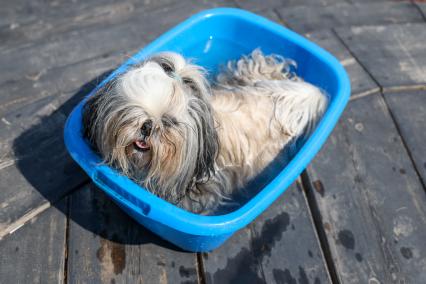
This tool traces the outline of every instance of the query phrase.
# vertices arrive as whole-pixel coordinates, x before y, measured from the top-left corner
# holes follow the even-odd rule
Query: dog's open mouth
[[[150,147],[144,140],[136,140],[134,143],[135,148],[141,151],[147,151],[151,148]]]

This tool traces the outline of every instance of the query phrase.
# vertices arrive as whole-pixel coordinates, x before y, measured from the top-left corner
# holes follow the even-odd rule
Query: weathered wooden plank
[[[19,25],[17,18],[20,18],[20,23],[26,23],[32,21],[34,21],[37,17],[35,13],[32,13],[33,9],[34,8],[30,5],[34,2],[39,2],[37,1],[31,1],[31,4],[28,6],[29,2],[24,0],[18,0],[14,1],[3,1],[0,11],[0,27],[7,26],[12,29],[18,25]],[[26,16],[19,17],[20,14],[24,14]],[[34,6],[38,6],[37,4]]]
[[[426,184],[426,134],[425,130],[426,124],[426,90],[421,90],[412,92],[407,91],[403,91],[395,93],[385,93],[385,99],[395,119],[401,134],[416,165],[416,167],[423,180],[424,184]]]
[[[43,27],[43,23],[54,25],[55,20],[62,18],[66,18],[70,19],[79,15],[86,15],[86,12],[93,10],[93,17],[98,17],[107,16],[108,12],[104,13],[96,13],[102,10],[101,6],[109,6],[114,0],[90,0],[86,1],[82,0],[66,1],[50,1],[36,0],[30,1],[16,0],[12,2],[8,1],[4,1],[0,10],[0,26],[6,26],[13,30],[18,29],[23,26],[34,24]],[[139,6],[143,6],[145,10],[151,10],[159,8],[164,5],[170,4],[171,0],[143,1],[125,0],[126,3],[131,4],[135,4]],[[105,11],[111,10],[107,8]],[[119,1],[122,3],[125,1]]]
[[[63,196],[69,191],[87,180],[86,176],[67,154],[62,138],[63,128],[67,116],[76,103],[93,88],[100,79],[96,78],[81,86],[81,82],[87,82],[87,78],[79,75],[88,75],[105,69],[114,64],[114,60],[106,60],[101,62],[93,62],[59,70],[39,82],[41,85],[40,89],[34,87],[37,83],[27,85],[23,84],[23,96],[28,95],[41,96],[41,98],[34,101],[17,102],[16,104],[9,104],[1,115],[0,148],[0,181],[2,206],[4,210],[0,210],[0,236],[13,224],[19,221],[25,215],[34,211],[48,202],[53,203]],[[55,92],[57,87],[65,92],[59,95]],[[53,83],[49,86],[52,79],[58,80],[58,85]],[[45,97],[43,92],[52,93]]]
[[[73,4],[65,5],[72,2],[67,1],[50,9],[36,20],[26,24],[17,25],[12,29],[8,26],[0,28],[0,35],[2,42],[0,49],[5,49],[11,46],[17,46],[37,40],[42,40],[46,37],[55,34],[63,33],[73,30],[87,29],[88,27],[101,25],[103,29],[125,22],[133,18],[143,19],[153,13],[167,15],[166,19],[170,20],[170,23],[175,24],[184,17],[189,17],[191,13],[199,10],[203,8],[213,7],[218,5],[233,6],[234,4],[229,0],[206,1],[202,2],[192,0],[174,1],[170,0],[152,1],[143,1],[145,2],[131,0],[121,1],[117,3],[109,0],[96,3],[92,1],[85,2],[78,5]],[[158,30],[157,32],[143,28],[144,33],[153,33],[158,36]],[[180,15],[178,19],[173,19],[176,15]],[[161,20],[157,19],[157,23]]]
[[[321,249],[318,242],[303,192],[297,185],[293,185],[268,209],[253,223],[235,234],[222,246],[209,254],[203,254],[205,272],[207,283],[329,283],[329,279]]]
[[[256,12],[264,10],[268,8],[272,9],[280,6],[284,4],[281,1],[275,0],[256,1],[257,0],[235,0],[237,4],[240,8]]]
[[[329,30],[324,30],[316,32],[309,33],[305,36],[309,39],[313,41],[334,55],[341,63],[347,71],[350,79],[352,95],[355,95],[369,93],[379,91],[379,87],[370,76],[350,53],[344,45],[338,38],[333,31]]]
[[[236,233],[221,246],[210,253],[203,253],[203,264],[206,283],[265,283],[265,279],[261,270],[261,264],[257,255],[254,254],[252,249],[253,241],[253,232],[250,224]]]
[[[20,218],[29,213],[48,202],[55,202],[73,188],[85,181],[86,177],[68,155],[65,149],[62,139],[63,127],[66,117],[60,110],[56,110],[49,97],[37,102],[37,104],[31,104],[15,111],[15,115],[21,115],[26,118],[24,125],[14,124],[16,127],[26,127],[9,145],[2,144],[2,149],[12,148],[10,152],[3,152],[1,161],[0,180],[2,207],[0,214],[0,235],[3,235],[10,225],[20,221]],[[1,132],[3,137],[7,134],[6,130]],[[35,120],[33,124],[29,122],[31,118]]]
[[[266,283],[326,283],[330,282],[322,251],[319,244],[305,196],[300,186],[297,184],[288,189],[287,196],[284,196],[256,220],[253,226],[255,236],[254,251],[261,258],[262,268]]]
[[[425,19],[426,19],[426,3],[419,1],[414,1],[414,4],[418,7],[422,14]]]
[[[174,1],[169,5],[163,8],[146,14],[144,18],[144,30],[147,31],[146,36],[147,40],[151,41],[158,37],[162,33],[166,31],[171,27],[179,23],[194,14],[205,9],[216,7],[224,6],[231,7],[236,6],[232,0],[219,0],[211,1],[205,0],[201,1],[191,0],[187,0],[185,1]]]
[[[343,1],[341,0],[266,0],[262,1],[254,0],[235,0],[238,6],[245,9],[257,12],[258,11],[264,10],[267,8],[273,9],[271,8],[288,7],[299,6],[303,5],[307,8],[312,7],[312,6],[316,7],[324,5],[331,5],[338,2]]]
[[[350,102],[338,125],[323,149],[317,156],[308,171],[312,186],[312,194],[320,213],[323,225],[339,279],[343,283],[421,283],[426,277],[426,207],[426,196],[383,100],[380,95],[372,95]]]
[[[19,24],[15,22],[10,25],[0,28],[0,36],[2,40],[1,50],[17,46],[28,44],[34,41],[53,34],[63,33],[72,30],[88,27],[97,24],[112,24],[125,21],[135,12],[135,4],[129,1],[117,3],[106,3],[95,5],[89,1],[85,3],[74,4],[70,1],[64,1],[62,4],[68,3],[72,5],[59,5],[49,9],[47,15],[40,15],[36,14],[37,18],[27,23],[23,23]]]
[[[271,20],[279,24],[284,25],[286,24],[280,19],[280,18],[278,14],[275,10],[271,9],[265,9],[267,10],[256,11],[255,13]]]
[[[162,8],[140,15],[135,13],[123,22],[109,24],[101,23],[87,27],[47,35],[32,43],[0,49],[0,65],[8,68],[0,68],[0,83],[10,80],[16,80],[25,76],[35,77],[52,68],[75,63],[106,54],[119,51],[126,51],[130,49],[142,48],[146,43],[154,39],[171,27],[195,13],[203,9],[215,6],[224,1],[203,3],[195,1],[176,1]]]
[[[70,196],[70,217],[68,257],[68,279],[70,283],[197,283],[198,279],[196,254],[181,251],[169,243],[152,234],[129,217],[100,190],[92,186],[87,186]]]
[[[5,25],[15,27],[30,22],[35,21],[43,17],[45,17],[54,12],[60,12],[64,14],[69,11],[78,6],[86,7],[92,3],[97,1],[79,1],[79,0],[69,2],[71,1],[46,1],[38,0],[30,1],[18,0],[13,2],[7,1],[3,1],[2,6],[0,10],[0,26]]]
[[[346,3],[338,3],[331,5],[326,5],[313,8],[308,6],[284,7],[277,10],[280,16],[288,23],[289,27],[300,33],[304,33],[324,29],[330,29],[335,27],[383,24],[413,22],[422,22],[423,18],[421,14],[415,6],[409,2],[402,3],[388,2],[377,2],[373,1],[368,3],[356,3],[352,4]]]
[[[99,80],[95,78],[106,72],[114,69],[130,56],[136,52],[136,50],[129,50],[124,53],[120,52],[109,54],[73,64],[51,69],[38,75],[33,77],[29,76],[15,80],[8,81],[0,85],[0,117],[5,116],[18,108],[46,97],[54,95],[55,97],[60,95],[64,96],[76,93],[84,85],[93,80],[93,88]],[[12,117],[14,123],[22,124],[17,117]],[[9,133],[8,136],[10,140],[15,137]],[[2,139],[8,139],[6,136]],[[13,128],[8,130],[13,131]]]
[[[406,86],[426,83],[426,50],[423,45],[426,40],[426,23],[421,24],[412,24],[345,28],[337,29],[338,35],[342,38],[358,60],[362,63],[383,88],[391,88],[397,86]]]
[[[65,212],[67,211],[66,200],[54,205],[58,207],[51,207],[27,224],[13,233],[0,241],[0,283],[62,283],[64,279],[65,246],[66,234],[66,216]]]
[[[0,51],[0,61],[2,68],[0,68],[0,83],[10,80],[17,80],[24,77],[35,78],[41,74],[54,67],[59,67],[78,62],[106,54],[122,51],[133,50],[139,47],[142,47],[147,43],[139,26],[141,23],[130,21],[119,25],[115,25],[107,29],[102,29],[95,27],[83,30],[79,30],[52,36],[40,42],[32,44]]]

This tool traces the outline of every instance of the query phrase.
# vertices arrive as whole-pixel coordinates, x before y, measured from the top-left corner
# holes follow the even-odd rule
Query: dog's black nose
[[[150,120],[148,120],[144,122],[141,128],[141,134],[145,137],[146,137],[150,136],[152,128],[152,121]]]

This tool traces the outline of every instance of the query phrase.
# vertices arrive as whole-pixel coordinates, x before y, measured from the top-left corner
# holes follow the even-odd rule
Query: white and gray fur
[[[258,174],[286,147],[293,147],[297,139],[311,132],[326,109],[327,97],[316,87],[299,79],[290,72],[290,67],[293,63],[278,56],[264,56],[258,49],[250,55],[235,62],[229,62],[226,69],[218,76],[216,84],[210,86],[203,69],[191,63],[178,54],[169,52],[157,54],[144,62],[133,66],[127,71],[105,85],[87,100],[83,113],[84,134],[102,157],[105,163],[117,169],[158,196],[192,212],[210,214],[221,204],[228,201],[233,193],[241,189]],[[141,143],[148,146],[144,148],[136,147]]]

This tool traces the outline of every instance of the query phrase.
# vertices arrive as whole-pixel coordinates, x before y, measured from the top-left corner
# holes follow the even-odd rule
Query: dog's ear
[[[215,161],[217,157],[219,149],[219,141],[212,110],[208,102],[201,99],[195,100],[190,103],[190,115],[194,118],[198,142],[198,150],[196,160],[196,165],[194,175],[197,180],[203,180],[210,177],[213,174]]]

